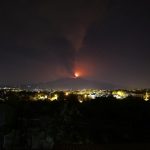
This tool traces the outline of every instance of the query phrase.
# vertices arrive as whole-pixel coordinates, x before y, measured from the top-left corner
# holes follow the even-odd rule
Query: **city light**
[[[69,92],[66,92],[65,95],[68,96],[69,94]]]
[[[58,99],[58,95],[56,93],[52,98],[51,96],[51,101],[57,100]]]

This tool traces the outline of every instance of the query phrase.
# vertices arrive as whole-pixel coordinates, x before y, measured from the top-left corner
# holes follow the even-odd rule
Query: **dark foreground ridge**
[[[86,146],[90,149],[115,149],[125,149],[123,145],[127,145],[127,147],[132,148],[137,147],[136,149],[140,148],[143,146],[138,146],[134,143],[138,143],[140,145],[148,145],[145,143],[150,143],[150,102],[144,100],[140,98],[129,97],[123,100],[117,100],[112,97],[105,97],[97,98],[93,100],[84,101],[83,103],[79,103],[76,95],[71,95],[66,99],[61,99],[57,101],[53,101],[51,102],[46,100],[40,101],[31,101],[27,99],[18,99],[10,96],[6,101],[1,101],[0,106],[0,143],[1,149],[24,149],[28,150],[39,149],[56,149],[66,150],[83,149],[87,149]]]
[[[135,144],[88,144],[90,145],[86,144],[88,145],[78,144],[74,144],[58,145],[54,146],[53,150],[144,150],[142,149],[147,150],[149,150],[150,148],[150,144],[141,144],[135,143],[137,144],[133,143]]]

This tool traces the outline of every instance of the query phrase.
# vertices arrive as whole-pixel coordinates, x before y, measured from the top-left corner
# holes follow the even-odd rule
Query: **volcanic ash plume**
[[[69,49],[62,51],[67,51],[65,58],[66,60],[64,64],[65,65],[68,72],[73,72],[74,68],[75,54],[79,51],[82,46],[85,37],[87,33],[88,29],[95,21],[100,20],[103,15],[109,1],[105,0],[90,0],[92,1],[84,0],[67,0],[59,1],[57,0],[54,2],[46,0],[41,6],[41,2],[38,8],[38,12],[41,17],[42,15],[44,19],[53,26],[53,30],[55,30],[57,35],[63,38],[68,42],[70,43]],[[69,63],[70,65],[67,64]],[[70,70],[67,69],[72,69]]]

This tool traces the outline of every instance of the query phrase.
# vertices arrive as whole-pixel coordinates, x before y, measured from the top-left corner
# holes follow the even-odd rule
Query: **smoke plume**
[[[13,1],[9,0],[3,3],[1,10],[2,10],[3,14],[0,14],[4,24],[1,25],[1,47],[5,47],[5,51],[13,50],[14,54],[26,55],[30,58],[39,61],[43,62],[50,65],[55,63],[58,65],[63,66],[68,73],[71,74],[74,72],[75,63],[76,59],[76,53],[78,53],[84,41],[84,39],[90,26],[96,21],[101,19],[107,6],[109,0],[54,0],[19,0]]]
[[[60,52],[64,52],[66,53],[64,66],[66,66],[67,71],[73,73],[74,71],[75,56],[79,51],[82,46],[85,37],[89,28],[92,24],[93,23],[98,20],[101,20],[102,16],[103,16],[108,4],[108,0],[93,0],[89,1],[85,0],[70,0],[72,1],[66,0],[60,1],[56,0],[55,2],[47,1],[41,5],[41,3],[38,4],[41,6],[39,6],[37,11],[39,15],[40,16],[46,19],[54,25],[58,35],[65,39],[69,44],[69,49],[65,49]]]

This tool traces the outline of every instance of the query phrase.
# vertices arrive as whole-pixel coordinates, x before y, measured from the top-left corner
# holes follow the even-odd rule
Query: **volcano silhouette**
[[[82,78],[62,78],[60,79],[44,83],[41,83],[34,85],[34,89],[36,86],[36,88],[47,89],[54,89],[61,90],[70,89],[74,90],[89,89],[113,89],[118,88],[118,87],[110,83],[100,82],[95,81],[91,80],[89,80]]]

